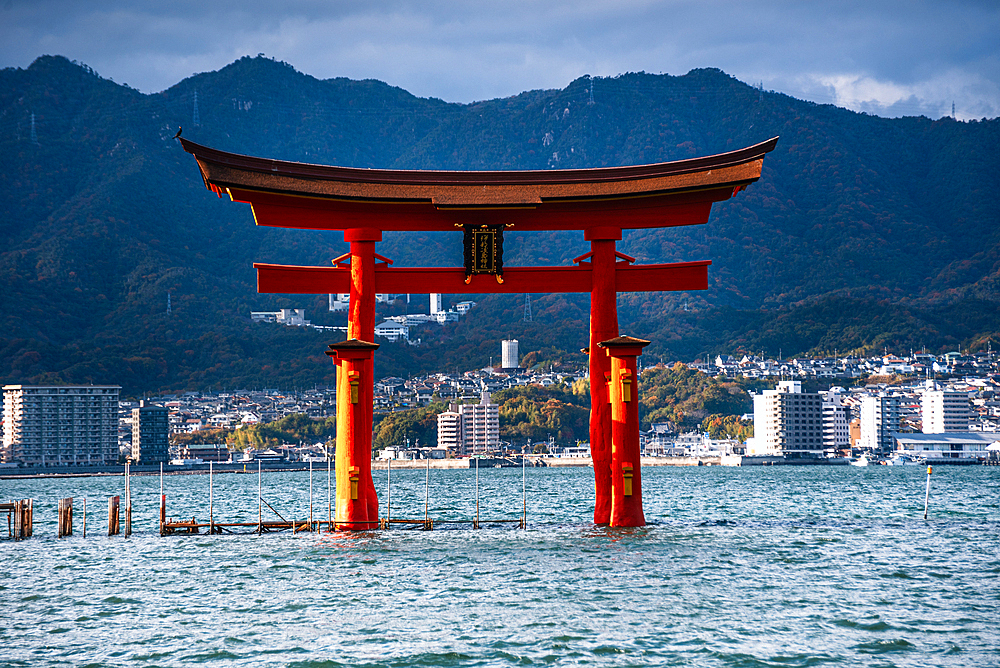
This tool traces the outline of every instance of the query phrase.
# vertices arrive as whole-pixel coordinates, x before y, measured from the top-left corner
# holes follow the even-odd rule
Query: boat
[[[869,460],[866,453],[863,453],[857,460],[852,460],[848,463],[852,466],[864,467],[869,465]]]
[[[905,465],[921,466],[926,464],[927,461],[912,454],[900,452],[896,451],[883,464],[892,466]]]

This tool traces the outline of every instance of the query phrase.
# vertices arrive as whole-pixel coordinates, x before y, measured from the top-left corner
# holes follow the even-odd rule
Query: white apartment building
[[[116,464],[118,460],[118,406],[120,386],[48,386],[6,385],[4,389],[4,430],[2,456],[3,462],[17,462],[26,467],[83,466]]]
[[[927,390],[921,398],[922,430],[923,434],[939,434],[953,432],[968,432],[971,413],[971,407],[969,394],[965,392],[938,390]]]
[[[376,336],[382,337],[394,342],[401,339],[409,341],[409,326],[400,322],[391,320],[387,320],[375,326],[374,332]]]
[[[823,407],[821,394],[815,393],[802,393],[800,381],[783,381],[778,383],[777,388],[754,396],[754,452],[747,452],[752,455],[780,455],[792,458],[820,457],[824,448],[823,431]]]
[[[438,415],[438,447],[447,447],[459,455],[478,455],[499,450],[499,405],[492,403],[489,392],[483,391],[480,404],[452,404],[451,410]]]
[[[251,312],[251,322],[259,322],[283,324],[289,326],[305,326],[311,324],[305,317],[305,308],[296,309],[290,308],[284,308],[279,311],[271,312]]]
[[[349,300],[350,296],[349,293],[339,293],[335,294],[329,294],[329,311],[333,312],[338,311],[347,311],[349,308]]]
[[[883,392],[877,395],[862,397],[860,411],[860,440],[859,447],[883,453],[889,453],[894,447],[892,432],[899,432],[901,405],[901,397],[897,395],[890,395]]]
[[[463,451],[462,430],[462,414],[455,410],[450,410],[438,415],[437,422],[437,443],[438,447],[443,447],[454,453],[460,453]],[[458,408],[453,405],[452,408]]]
[[[823,412],[823,440],[825,449],[842,450],[850,447],[848,408],[843,401],[845,394],[841,391],[833,391],[841,388],[834,388],[827,392],[820,392],[823,398],[822,408]]]

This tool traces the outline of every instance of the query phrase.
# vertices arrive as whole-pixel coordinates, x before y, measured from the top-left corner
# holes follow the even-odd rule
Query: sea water
[[[0,499],[34,498],[34,538],[0,542],[0,666],[479,666],[574,665],[603,666],[989,666],[1000,662],[1000,467],[935,467],[928,520],[923,519],[926,474],[923,467],[648,467],[643,470],[644,529],[614,529],[592,525],[593,470],[581,468],[492,469],[479,471],[480,520],[528,518],[526,530],[509,523],[470,528],[476,511],[476,475],[470,470],[393,470],[390,484],[392,517],[435,520],[434,531],[394,529],[368,532],[158,536],[159,476],[133,477],[133,536],[107,537],[107,497],[124,493],[123,477],[1,480]],[[275,509],[257,503],[257,472],[213,476],[212,511],[215,522],[257,522],[259,506],[264,520],[309,518],[309,472],[264,473],[261,496]],[[209,520],[209,476],[189,475],[163,478],[170,518]],[[57,499],[75,496],[74,536],[56,538]],[[313,519],[327,520],[326,468],[313,473]],[[374,473],[384,517],[388,498],[384,470]],[[88,536],[82,537],[82,498],[88,501]]]

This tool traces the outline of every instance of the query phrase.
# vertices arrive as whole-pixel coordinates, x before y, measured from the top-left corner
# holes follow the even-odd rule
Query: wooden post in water
[[[313,516],[313,462],[310,460],[309,475],[309,528],[310,532],[314,531]]]
[[[61,499],[58,504],[58,537],[72,536],[72,497]]]
[[[83,537],[86,538],[87,514],[87,501],[85,496],[83,499]]]
[[[425,515],[424,528],[425,530],[429,528],[429,458],[426,461],[425,488]]]
[[[257,531],[258,535],[262,534],[262,493],[261,470],[261,460],[258,458],[258,529]]]
[[[386,529],[390,528],[391,518],[391,459],[387,459],[387,514],[385,527]]]
[[[480,512],[479,489],[479,457],[476,458],[475,475],[475,490],[476,512],[476,517],[473,529],[480,529]]]
[[[109,497],[108,506],[108,536],[119,535],[119,516],[120,496]]]
[[[13,502],[14,506],[13,515],[13,539],[16,541],[20,540],[24,538],[23,524],[24,516],[23,500],[17,500]]]
[[[328,472],[328,525],[327,530],[332,532],[332,492],[331,473],[332,469],[331,460],[327,452]]]
[[[13,513],[13,537],[15,541],[25,539],[31,537],[33,533],[33,500],[29,499],[23,499],[12,502],[14,506]]]

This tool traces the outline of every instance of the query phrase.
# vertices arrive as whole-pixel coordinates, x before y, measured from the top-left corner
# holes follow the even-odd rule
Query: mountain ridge
[[[649,352],[681,359],[731,345],[791,354],[890,345],[943,347],[983,343],[1000,330],[996,309],[1000,289],[1000,214],[991,198],[1000,186],[1000,120],[884,119],[760,90],[709,67],[678,76],[637,73],[573,80],[562,90],[542,90],[465,105],[418,97],[383,82],[312,78],[272,59],[244,57],[216,72],[196,74],[159,93],[145,95],[58,56],[46,56],[25,69],[0,69],[0,229],[4,244],[0,265],[4,286],[0,373],[5,382],[66,381],[121,382],[132,392],[220,383],[278,385],[330,382],[333,371],[321,353],[329,336],[265,330],[248,322],[249,311],[304,305],[315,322],[337,324],[321,297],[256,295],[252,261],[322,265],[345,250],[341,234],[255,228],[248,207],[218,200],[204,189],[193,160],[171,140],[180,125],[187,138],[219,149],[271,158],[349,166],[406,169],[547,169],[651,163],[723,152],[779,135],[778,147],[765,161],[761,180],[732,200],[715,205],[708,226],[627,232],[618,248],[645,263],[711,259],[710,289],[703,293],[620,296],[622,331],[659,337]],[[536,345],[571,351],[586,335],[587,296],[556,295],[535,298],[554,340],[520,320],[514,298],[484,297],[476,322],[424,331],[422,349],[385,345],[379,353],[385,376],[468,362],[484,355],[500,331]],[[377,250],[403,266],[459,266],[462,252],[454,234],[388,234]],[[577,233],[508,234],[505,265],[564,264],[589,249]],[[874,316],[882,302],[888,318],[833,332],[844,309]],[[950,326],[940,313],[960,314],[962,303],[978,312],[978,319]],[[800,336],[796,313],[814,322],[812,338]],[[725,326],[724,312],[749,329],[738,333]],[[474,353],[457,353],[454,337],[462,337]],[[166,293],[172,294],[172,314],[166,315]]]

